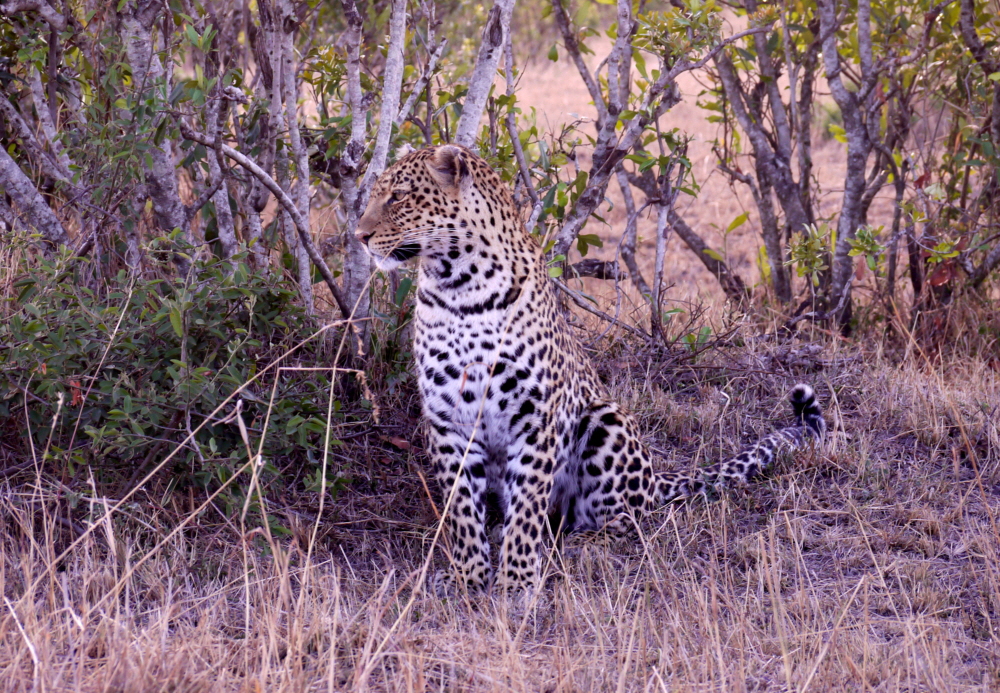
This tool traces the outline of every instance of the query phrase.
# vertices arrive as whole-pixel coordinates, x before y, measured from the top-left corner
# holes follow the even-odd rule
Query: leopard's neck
[[[436,249],[422,257],[418,281],[418,291],[425,296],[421,302],[456,311],[461,315],[473,315],[504,309],[512,305],[526,285],[539,273],[543,271],[540,251],[535,243],[521,230],[504,230],[492,233],[477,233],[475,229],[459,228]]]

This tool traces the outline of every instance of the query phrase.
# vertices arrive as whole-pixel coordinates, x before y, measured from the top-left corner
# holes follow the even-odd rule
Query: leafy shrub
[[[16,296],[8,300],[0,332],[0,430],[8,446],[20,449],[27,459],[42,458],[64,476],[74,476],[83,465],[91,467],[100,482],[133,477],[161,460],[204,422],[169,470],[172,485],[196,485],[208,490],[227,480],[249,457],[236,423],[222,421],[235,407],[235,399],[212,418],[217,406],[274,360],[314,334],[312,323],[296,303],[296,292],[283,288],[280,279],[251,271],[239,254],[231,263],[206,259],[194,262],[188,278],[137,278],[123,270],[98,289],[86,285],[87,261],[68,257],[35,261],[17,270]],[[243,416],[254,448],[264,436],[263,459],[316,465],[320,461],[330,394],[330,372],[270,373],[243,391]],[[300,346],[292,357],[322,364],[317,339]],[[168,256],[178,251],[174,239],[160,239],[150,250]],[[271,403],[271,387],[276,376],[278,381]],[[339,417],[339,401],[332,406]]]

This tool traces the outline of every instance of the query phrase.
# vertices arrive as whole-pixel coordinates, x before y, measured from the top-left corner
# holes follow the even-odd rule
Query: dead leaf
[[[71,401],[71,406],[75,407],[81,405],[84,400],[82,393],[82,389],[80,381],[77,379],[72,379],[69,381],[72,398]]]
[[[401,450],[408,450],[412,447],[410,442],[398,436],[394,436],[390,437],[386,436],[381,436],[382,440],[391,444]]]
[[[954,263],[950,261],[940,264],[936,270],[931,275],[928,280],[929,284],[934,287],[938,287],[948,283],[955,276]]]
[[[858,257],[855,264],[855,274],[856,280],[860,281],[864,278],[865,274],[866,265],[864,257]]]

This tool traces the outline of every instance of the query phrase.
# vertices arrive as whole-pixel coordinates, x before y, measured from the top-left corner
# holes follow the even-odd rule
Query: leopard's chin
[[[393,250],[391,251],[390,256],[401,263],[419,255],[421,251],[421,246],[415,242],[407,242],[401,244]]]
[[[370,253],[372,258],[374,261],[377,268],[382,271],[390,271],[395,269],[402,265],[402,261],[398,260],[391,256],[381,256],[374,253]]]
[[[410,259],[419,255],[421,251],[420,244],[413,242],[409,242],[402,244],[390,251],[387,255],[383,255],[366,246],[368,251],[378,268],[383,271],[389,271],[397,268]]]

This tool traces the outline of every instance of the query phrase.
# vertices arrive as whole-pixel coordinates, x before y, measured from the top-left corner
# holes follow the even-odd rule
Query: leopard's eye
[[[388,199],[388,204],[393,204],[403,199],[407,193],[407,191],[399,190],[393,190]]]

